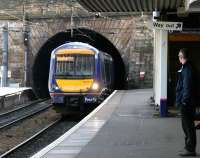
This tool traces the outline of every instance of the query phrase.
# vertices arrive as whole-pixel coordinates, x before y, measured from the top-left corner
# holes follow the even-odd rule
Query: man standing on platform
[[[193,69],[188,57],[188,50],[184,48],[179,51],[179,60],[182,65],[181,69],[178,72],[178,80],[176,88],[176,104],[180,107],[181,113],[181,118],[183,131],[185,135],[185,146],[184,151],[182,151],[179,155],[184,157],[191,156],[196,156],[196,132],[194,123],[195,107],[194,100],[195,102],[193,91],[194,93],[194,82],[193,78],[194,74],[193,73]]]

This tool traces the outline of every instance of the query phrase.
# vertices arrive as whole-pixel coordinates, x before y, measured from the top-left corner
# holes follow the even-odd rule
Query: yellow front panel
[[[56,79],[56,82],[58,86],[62,91],[67,92],[85,92],[89,90],[93,83],[94,82],[93,79],[88,79],[72,80]]]
[[[57,55],[72,54],[84,54],[93,55],[96,53],[94,51],[87,49],[61,49],[57,51],[56,54]]]

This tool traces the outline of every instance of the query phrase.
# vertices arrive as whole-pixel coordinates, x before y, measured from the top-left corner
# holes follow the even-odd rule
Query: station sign
[[[155,29],[166,30],[168,30],[171,31],[169,30],[173,31],[171,30],[178,31],[182,31],[183,23],[181,22],[162,22],[158,21],[160,22],[153,22],[153,26],[151,26]]]

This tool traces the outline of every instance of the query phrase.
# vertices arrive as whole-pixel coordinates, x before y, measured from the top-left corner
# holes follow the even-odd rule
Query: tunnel
[[[92,30],[87,29],[83,28],[78,28],[80,29],[73,29],[73,36],[71,36],[71,29],[66,31],[67,32],[60,32],[56,34],[52,37],[47,40],[40,49],[35,58],[35,60],[32,69],[33,75],[32,73],[33,79],[33,88],[36,94],[39,98],[44,98],[49,97],[48,84],[49,69],[50,63],[50,57],[52,50],[61,45],[68,42],[72,42],[76,41],[80,42],[87,43],[98,49],[111,55],[113,59],[114,63],[114,72],[115,76],[114,89],[124,89],[126,85],[126,77],[125,66],[122,58],[119,52],[113,44],[106,38],[99,33]]]

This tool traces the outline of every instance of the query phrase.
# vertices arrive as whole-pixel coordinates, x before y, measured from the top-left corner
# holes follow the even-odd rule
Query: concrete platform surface
[[[32,157],[35,158],[41,157],[44,158],[85,158],[179,158],[178,152],[184,147],[184,136],[182,131],[180,118],[160,118],[154,116],[155,110],[149,105],[148,101],[153,91],[145,88],[144,90],[139,90],[119,91],[110,99],[92,116],[86,120],[86,123],[84,123],[65,136],[56,143],[51,144],[38,154]],[[200,151],[200,135],[198,130],[197,132],[197,139],[198,143],[197,148],[198,158]]]
[[[19,92],[21,92],[28,89],[33,89],[29,87],[21,87],[17,88],[9,87],[0,87],[0,97],[3,96],[16,93]]]
[[[77,158],[179,158],[178,151],[184,147],[184,136],[182,131],[181,126],[180,118],[154,118],[153,116],[154,110],[147,104],[147,100],[149,99],[152,94],[151,91],[145,90],[141,90],[139,91],[124,91],[123,97],[121,98],[112,115],[108,121],[98,133],[92,141],[90,141],[88,145],[84,147],[78,155]],[[197,147],[198,156],[199,158],[200,148],[199,141]],[[198,136],[197,140],[200,140],[200,131],[197,131]]]

